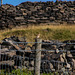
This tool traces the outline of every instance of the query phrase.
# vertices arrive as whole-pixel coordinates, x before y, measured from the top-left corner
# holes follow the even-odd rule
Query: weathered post
[[[42,40],[38,38],[36,39],[35,40],[36,44],[35,42],[35,56],[34,69],[34,75],[40,75],[40,70],[41,58],[41,44]]]
[[[0,7],[2,4],[2,0],[0,0]]]
[[[1,1],[1,6],[2,4],[2,0]]]

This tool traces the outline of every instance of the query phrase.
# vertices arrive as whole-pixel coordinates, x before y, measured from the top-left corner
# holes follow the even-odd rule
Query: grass
[[[13,70],[12,72],[5,72],[2,70],[0,74],[1,75],[33,75],[33,71],[29,71],[28,69],[21,69],[23,70],[19,69],[15,69],[17,70]]]
[[[28,42],[30,42],[34,41],[34,37],[35,39],[36,37],[40,32],[40,38],[47,40],[47,39],[50,40],[62,40],[60,41],[67,40],[71,40],[75,39],[75,25],[41,25],[37,26],[31,26],[27,27],[27,28],[23,26],[10,29],[2,30],[0,30],[0,41],[5,38],[8,37],[15,35],[15,36],[22,37],[26,37]]]
[[[15,69],[17,70],[13,70],[13,71],[8,73],[8,72],[5,73],[3,69],[0,74],[1,75],[34,75],[34,71],[30,71],[27,69]],[[53,73],[49,72],[51,73],[41,73],[41,75],[55,75],[54,71]],[[55,74],[58,75],[58,73]]]

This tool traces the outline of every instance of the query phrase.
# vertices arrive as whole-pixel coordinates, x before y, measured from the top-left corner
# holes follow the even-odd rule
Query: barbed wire
[[[7,49],[3,50],[5,49],[0,49],[0,51],[1,51],[5,52],[3,51],[7,52],[11,51],[10,52],[14,51],[27,52],[35,52],[36,50],[34,49],[35,50],[30,49],[32,50],[24,50],[20,49],[22,50],[12,49]],[[55,52],[57,49],[53,50],[48,49],[50,50],[46,49],[41,50],[37,49],[38,52],[38,50],[41,51],[51,52]],[[61,52],[66,52],[70,51],[71,52],[75,52],[75,50],[62,50],[64,49],[60,50],[58,49],[58,51]]]
[[[7,54],[7,52],[10,52],[15,51],[16,52],[17,51],[25,53],[26,52],[30,52],[32,55],[32,52],[34,56],[29,56],[28,58],[28,56],[14,55],[12,58],[8,57],[9,63],[11,60],[15,60],[13,61],[17,64],[18,63],[17,60],[21,61],[19,62],[18,66],[19,65],[22,65],[22,63],[19,63],[22,61],[26,61],[24,62],[29,61],[27,62],[33,61],[33,63],[36,59],[35,54],[36,50],[38,51],[45,52],[55,52],[57,50],[60,52],[64,53],[69,51],[74,53],[75,52],[74,48],[73,50],[71,49],[72,50],[62,49],[60,50],[59,48],[53,49],[48,49],[44,48],[42,49],[41,47],[40,51],[38,48],[37,50],[36,47],[34,49],[30,48],[28,51],[25,47],[25,51],[24,49],[18,49],[20,50],[14,49],[9,49],[11,48],[5,49],[4,50],[1,46],[3,45],[0,45],[0,54]],[[45,44],[50,45],[63,45],[61,44],[70,45],[75,45],[75,43],[54,43],[56,42],[52,43],[38,42],[12,42],[13,44],[17,44],[18,47],[20,46],[18,44],[26,44],[31,43],[38,44],[36,43],[40,44],[44,44],[43,45]],[[69,64],[73,63],[74,66],[74,63],[72,62],[68,62],[64,61],[64,62],[57,60],[51,59],[49,60],[45,58],[44,60],[41,55],[41,63],[43,62],[44,64],[44,62],[53,63],[58,63],[62,65],[62,64],[67,63],[65,64],[69,63]],[[4,60],[3,59],[2,57],[2,60],[1,59],[0,62],[1,62],[2,61],[6,61],[7,61],[5,56]],[[48,71],[51,72],[53,72],[49,69],[46,69],[45,67],[44,71],[45,69],[48,73]],[[37,63],[39,60],[40,59],[37,59]],[[44,70],[42,69],[40,69],[40,71]],[[7,43],[7,41],[2,41],[5,42]],[[0,63],[0,66],[2,64]],[[26,66],[29,67],[29,66],[30,65]],[[10,43],[9,41],[8,43]],[[30,63],[26,63],[28,64]],[[8,54],[8,56],[9,56],[9,55]],[[6,64],[7,64],[7,63],[6,62]],[[41,64],[41,65],[42,65],[43,64]],[[33,66],[34,66],[34,65],[33,64]],[[5,68],[6,68],[6,67],[5,66]],[[73,68],[73,67],[72,66],[72,68]],[[13,75],[14,75],[14,74],[13,73]]]
[[[53,42],[49,43],[51,42],[15,42],[14,41],[11,43],[17,44],[21,44],[22,43],[22,44],[35,43],[36,45],[36,43],[40,44],[38,43],[43,44],[48,44],[53,45],[55,44],[58,45],[56,44],[60,45],[64,44],[68,45],[72,44],[70,45],[75,45],[75,43],[69,43],[71,42],[65,43]],[[10,41],[1,41],[3,42],[10,43]]]

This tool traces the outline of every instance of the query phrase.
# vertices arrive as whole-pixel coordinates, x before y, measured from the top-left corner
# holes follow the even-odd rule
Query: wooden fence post
[[[38,38],[34,41],[36,42],[35,45],[35,55],[34,68],[34,75],[40,75],[40,70],[41,58],[41,44],[42,40]]]

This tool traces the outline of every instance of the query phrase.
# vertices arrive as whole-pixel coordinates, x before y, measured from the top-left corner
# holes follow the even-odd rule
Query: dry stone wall
[[[75,75],[75,40],[67,40],[62,42],[57,40],[42,40],[41,53],[41,68],[40,66],[41,70],[40,69],[41,73],[45,73],[56,72],[61,73],[59,74],[64,75],[65,74],[67,75]],[[12,71],[14,69],[20,69],[24,68],[25,69],[34,70],[34,66],[35,54],[35,45],[37,44],[32,44],[32,46],[28,45],[26,38],[27,37],[19,37],[14,36],[7,38],[3,39],[1,43],[0,44],[0,49],[1,47],[0,54],[0,70],[4,70],[4,68],[6,73],[6,71],[8,72]],[[66,74],[66,73],[67,72],[68,72],[71,74]],[[64,69],[66,70],[63,70]]]
[[[55,2],[25,2],[20,4],[16,6],[11,5],[7,4],[1,6],[0,9],[0,28],[2,29],[7,28],[11,28],[18,25],[23,25],[32,24],[47,23],[63,23],[65,22],[71,24],[75,24],[75,1],[68,1],[70,2],[62,1],[64,2],[60,1],[58,2],[53,3]]]

